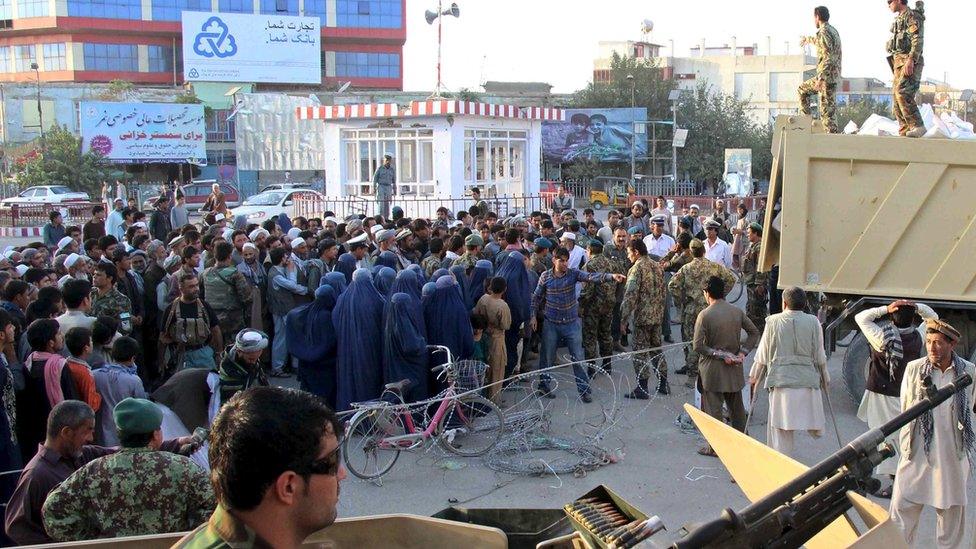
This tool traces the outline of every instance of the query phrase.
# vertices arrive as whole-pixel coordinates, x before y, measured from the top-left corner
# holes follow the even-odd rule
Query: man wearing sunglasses
[[[211,477],[218,505],[210,520],[183,538],[173,548],[297,547],[310,535],[332,524],[336,518],[340,482],[347,476],[339,454],[341,426],[335,413],[314,395],[297,390],[274,387],[253,387],[236,394],[220,411],[213,423],[210,436]]]

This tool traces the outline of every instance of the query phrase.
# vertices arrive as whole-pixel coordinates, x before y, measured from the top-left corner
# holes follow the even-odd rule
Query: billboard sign
[[[647,114],[645,108],[619,108],[617,109],[567,109],[565,121],[545,121],[542,126],[542,143],[544,160],[553,163],[569,163],[580,160],[603,162],[630,162],[632,153],[635,158],[647,157],[647,131],[635,133],[635,122],[646,121]]]
[[[186,81],[320,84],[321,80],[321,46],[320,19],[316,17],[240,14],[182,11],[182,25],[184,76]]]
[[[199,104],[90,102],[82,102],[80,106],[81,120],[82,151],[96,150],[111,161],[120,163],[141,162],[206,162],[206,151],[204,106]]]
[[[725,149],[725,162],[724,179],[726,190],[726,194],[730,196],[746,196],[752,193],[752,149]]]

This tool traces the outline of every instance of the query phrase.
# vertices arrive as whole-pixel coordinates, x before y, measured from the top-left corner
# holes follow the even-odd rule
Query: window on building
[[[384,129],[383,130],[348,130],[342,132],[342,144],[340,149],[345,156],[342,162],[344,172],[342,176],[344,193],[349,196],[370,195],[374,193],[372,181],[372,177],[377,168],[382,164],[383,156],[388,154],[393,157],[396,171],[397,195],[428,196],[435,193],[436,187],[433,148],[433,131],[428,129],[412,130]]]
[[[50,2],[47,0],[17,0],[18,16],[20,18],[48,16],[49,14],[49,6]]]
[[[304,7],[304,15],[309,16],[318,16],[320,19],[320,23],[321,27],[327,27],[327,0],[305,0]]]
[[[43,44],[42,49],[44,64],[44,71],[60,71],[67,70],[66,51],[66,44],[61,43],[55,44]]]
[[[219,12],[240,13],[254,13],[253,4],[253,0],[219,0],[218,6]]]
[[[520,130],[507,131],[491,130],[465,130],[464,168],[465,190],[475,186],[481,187],[484,196],[494,196],[506,194],[517,194],[524,191],[525,154],[527,143],[527,132]]]
[[[142,20],[142,0],[67,0],[68,16],[122,19]]]
[[[4,73],[11,72],[12,64],[10,60],[11,58],[11,46],[2,46],[0,49],[0,73]]]
[[[283,14],[298,15],[298,0],[261,0],[260,9],[262,14]]]
[[[0,0],[0,20],[11,20],[13,17],[13,6],[14,0]]]
[[[228,116],[233,112],[229,109],[215,109],[206,120],[206,136],[207,142],[233,142],[235,138],[235,129],[233,119],[228,120]]]
[[[138,72],[138,54],[136,45],[120,44],[102,44],[88,43],[83,46],[84,54],[84,62],[85,70]]]
[[[336,0],[337,27],[366,28],[386,28],[397,29],[402,27],[402,0]]]
[[[37,61],[35,45],[20,45],[13,47],[14,57],[14,72],[25,72],[33,70],[30,65]]]
[[[336,57],[335,77],[379,78],[400,78],[400,55],[393,53],[338,52],[337,52]]]
[[[152,20],[181,21],[181,11],[211,11],[211,0],[152,0]]]
[[[174,51],[172,47],[166,46],[148,45],[149,72],[173,72]],[[181,56],[182,52],[178,51],[176,56]]]

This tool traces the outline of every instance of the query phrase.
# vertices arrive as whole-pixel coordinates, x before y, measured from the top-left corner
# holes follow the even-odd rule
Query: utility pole
[[[633,130],[631,141],[631,182],[633,183],[636,179],[636,153],[635,144],[637,136],[637,125],[636,116],[635,116],[632,130]],[[626,79],[631,83],[632,98],[631,105],[632,111],[632,115],[635,115],[636,105],[636,82],[634,74],[627,74]]]

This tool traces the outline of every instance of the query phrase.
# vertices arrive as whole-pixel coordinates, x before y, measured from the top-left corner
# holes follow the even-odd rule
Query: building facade
[[[321,20],[322,86],[351,82],[355,88],[402,90],[403,46],[406,40],[405,0],[0,0],[0,82],[108,82],[119,79],[142,85],[179,85],[183,83],[181,13],[187,11],[318,16]]]

